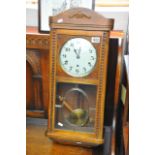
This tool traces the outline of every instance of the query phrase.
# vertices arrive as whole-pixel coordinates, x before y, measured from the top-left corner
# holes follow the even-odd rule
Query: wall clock
[[[50,80],[49,89],[50,93],[49,100],[49,118],[47,135],[55,141],[66,144],[70,144],[90,147],[93,146],[97,146],[104,143],[103,134],[105,96],[106,94],[106,84],[108,52],[109,32],[113,26],[113,19],[107,19],[93,11],[85,8],[73,8],[75,9],[70,9],[56,16],[50,17],[50,61],[49,68]]]

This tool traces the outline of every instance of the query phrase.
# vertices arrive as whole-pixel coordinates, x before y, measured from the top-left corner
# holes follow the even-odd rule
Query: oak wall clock
[[[103,135],[105,95],[106,95],[107,68],[108,52],[109,32],[113,27],[113,19],[106,19],[101,15],[91,10],[84,8],[73,8],[75,9],[70,9],[56,16],[50,17],[50,65],[50,80],[49,89],[50,93],[49,100],[49,118],[47,135],[55,141],[66,144],[70,144],[90,147],[93,146],[97,146],[104,143]]]

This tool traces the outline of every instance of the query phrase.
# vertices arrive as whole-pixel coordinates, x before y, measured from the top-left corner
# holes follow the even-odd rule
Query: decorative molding
[[[104,113],[101,111],[104,111],[103,107],[100,106],[102,105],[101,102],[104,102],[102,98],[103,94],[104,96],[103,91],[103,86],[105,85],[104,80],[103,81],[105,74],[104,76],[105,71],[104,73],[105,67],[104,65],[105,61],[104,63],[105,55],[105,50],[106,40],[108,39],[107,32],[104,32],[103,34],[103,38],[102,43],[103,41],[102,47],[102,51],[100,57],[100,64],[99,79],[99,83],[98,92],[98,96],[97,111],[98,115],[95,116],[97,116],[96,119],[96,135],[97,137],[100,136],[100,129],[102,128],[101,126],[103,123],[102,124],[100,123],[102,116]]]
[[[37,76],[35,75],[40,76],[41,75],[41,71],[40,67],[41,69],[40,64],[40,53],[38,51],[32,50],[27,50],[26,53],[26,60],[30,65],[32,67],[33,75]]]
[[[109,31],[113,28],[114,20],[112,19],[108,19],[106,18],[102,15],[92,10],[85,8],[71,8],[73,9],[68,9],[68,10],[55,16],[51,16],[49,19],[50,28],[52,29],[56,28],[69,29],[88,30],[94,30]]]
[[[52,115],[52,117],[56,117],[54,115],[54,106],[55,106],[54,104],[55,100],[54,95],[55,97],[55,86],[56,88],[55,84],[55,80],[56,68],[55,69],[56,65],[55,53],[56,55],[55,51],[56,47],[56,38],[57,40],[56,32],[54,29],[52,32],[52,39],[51,37],[52,46],[51,50],[52,50],[50,53],[50,74],[51,74],[53,75],[49,77],[51,77],[50,80],[50,87],[54,88],[52,89],[51,90],[49,95],[50,95],[49,103],[50,101],[49,106],[49,115]],[[51,126],[53,126],[54,122],[53,122],[51,117],[48,118],[50,118],[49,123],[50,124],[48,124],[51,129]],[[53,108],[53,112],[52,110]]]
[[[33,91],[34,99],[33,108],[36,110],[41,110],[43,109],[42,96],[42,80],[41,71],[40,56],[40,52],[37,50],[26,50],[26,60],[30,65],[32,69],[33,73],[32,77],[33,79]],[[30,116],[32,115],[27,114]]]
[[[31,34],[27,33],[26,36],[26,48],[29,49],[36,49],[40,51],[41,52],[45,51],[43,50],[48,50],[49,52],[50,44],[49,46],[50,42],[50,35],[48,34],[43,34],[45,35],[34,33],[35,34]],[[110,32],[110,36],[111,40],[113,38],[122,38],[124,37],[124,33],[120,31],[112,31]],[[38,41],[41,42],[42,42],[41,44],[46,41],[47,44],[43,45],[39,45],[38,46]],[[35,40],[39,40],[37,41]],[[33,41],[33,45],[32,43]]]
[[[42,75],[33,75],[32,77],[35,79],[41,79],[42,77]]]
[[[31,34],[27,34],[26,37],[26,47],[32,49],[45,49],[49,50],[49,45],[50,47],[49,42],[49,35],[41,35]]]
[[[91,19],[91,16],[85,15],[87,14],[80,12],[78,12],[74,14],[68,17],[71,18],[78,18],[79,19],[84,18]]]

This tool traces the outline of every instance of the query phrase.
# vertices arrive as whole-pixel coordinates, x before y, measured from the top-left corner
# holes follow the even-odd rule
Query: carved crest
[[[80,18],[78,19],[84,18],[91,19],[91,16],[89,16],[81,12],[79,12],[74,14],[68,17],[71,18]]]
[[[102,15],[92,10],[86,8],[82,8],[78,7],[80,8],[72,8],[65,11],[55,16],[50,17],[50,24],[51,30],[55,28],[71,29],[86,30],[100,30],[105,31],[103,30],[108,30],[108,31],[112,29],[114,21],[113,19],[108,19],[106,18]]]

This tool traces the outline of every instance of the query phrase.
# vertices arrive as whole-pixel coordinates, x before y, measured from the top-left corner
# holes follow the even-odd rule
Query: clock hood
[[[114,22],[114,19],[110,19],[106,18],[102,15],[92,10],[86,8],[82,8],[78,7],[79,8],[74,8],[67,10],[62,13],[59,14],[55,16],[49,17],[49,22],[51,30],[52,29],[56,28],[71,29],[88,30],[95,30],[108,31],[112,30]]]

